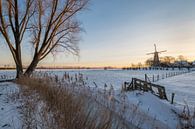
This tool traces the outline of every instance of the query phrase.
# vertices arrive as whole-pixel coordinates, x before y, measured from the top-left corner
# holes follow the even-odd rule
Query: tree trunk
[[[19,43],[17,43],[16,48],[16,53],[15,51],[16,58],[16,62],[15,60],[16,66],[16,70],[17,74],[16,72],[16,78],[20,78],[23,74],[23,68],[22,64],[21,51],[21,47]]]
[[[36,67],[39,61],[39,59],[35,57],[27,69],[24,74],[26,76],[30,76],[32,74]]]
[[[23,74],[23,70],[22,65],[20,65],[16,64],[16,78],[20,78]]]
[[[17,59],[16,65],[16,69],[17,73],[16,74],[16,78],[20,78],[23,74],[23,68],[22,63],[21,52],[21,48],[20,43],[17,43],[16,48],[16,61]]]

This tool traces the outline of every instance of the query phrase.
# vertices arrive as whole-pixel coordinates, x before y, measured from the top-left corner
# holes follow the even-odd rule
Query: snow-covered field
[[[104,88],[105,84],[109,87],[112,85],[113,86],[115,90],[120,90],[123,83],[126,81],[130,82],[132,78],[136,78],[143,79],[145,78],[145,74],[150,77],[159,75],[161,77],[160,78],[167,73],[171,73],[178,72],[186,71],[186,69],[180,71],[178,70],[127,70],[118,70],[120,69],[112,70],[95,70],[91,69],[87,70],[83,69],[79,70],[62,70],[59,69],[55,70],[36,70],[39,71],[45,71],[53,75],[55,74],[62,77],[65,72],[68,72],[69,74],[74,76],[75,74],[82,73],[86,79],[87,83],[90,87],[94,87],[95,86],[94,82],[96,83],[99,88]],[[183,104],[185,99],[190,105],[191,106],[195,106],[195,72],[191,72],[193,73],[189,73],[172,77],[166,78],[156,82],[155,83],[166,87],[167,95],[170,99],[171,93],[175,93],[175,100],[179,103]],[[0,70],[0,78],[2,74],[3,75],[7,75],[9,77],[14,77],[16,71],[12,70]]]
[[[88,85],[92,87],[95,86],[94,81],[98,86],[99,88],[103,88],[106,83],[108,87],[112,85],[113,86],[115,90],[120,90],[123,83],[126,81],[130,82],[132,78],[146,79],[145,78],[145,74],[150,77],[159,75],[161,77],[160,78],[167,73],[172,73],[180,71],[178,70],[129,70],[64,70],[64,71],[58,70],[51,70],[50,73],[53,73],[59,75],[63,75],[65,71],[70,73],[72,75],[76,74],[77,73],[82,73],[87,79]],[[176,102],[183,104],[185,99],[193,108],[195,105],[195,72],[191,72],[193,73],[189,73],[176,76],[163,79],[160,80],[156,82],[155,83],[166,87],[167,95],[170,99],[171,93],[175,93],[175,98]],[[182,70],[186,72],[186,69]]]
[[[179,104],[184,104],[184,101],[186,101],[190,107],[194,108],[195,106],[195,72],[191,72],[193,73],[189,73],[173,77],[158,81],[158,82],[155,83],[165,86],[167,93],[168,97],[171,97],[171,93],[175,93],[175,101]]]
[[[127,103],[131,105],[135,105],[139,108],[137,109],[138,115],[137,113],[129,115],[130,119],[126,118],[131,122],[135,122],[140,119],[144,113],[146,115],[142,128],[153,128],[157,125],[162,128],[169,128],[174,129],[178,126],[179,122],[178,117],[172,110],[176,111],[181,112],[184,104],[184,99],[189,104],[192,109],[195,104],[195,71],[190,73],[184,74],[168,78],[163,79],[154,83],[165,86],[167,93],[168,97],[170,97],[171,93],[175,93],[175,103],[176,104],[172,105],[165,100],[160,100],[156,97],[150,93],[146,93],[138,91],[124,93],[127,99]],[[112,85],[115,91],[115,99],[121,99],[117,96],[121,94],[120,93],[121,86],[124,81],[131,81],[132,78],[137,78],[144,79],[146,74],[149,76],[157,75],[161,76],[171,72],[176,72],[178,71],[166,70],[107,70],[40,70],[45,71],[52,75],[57,74],[55,75],[62,76],[66,72],[71,73],[69,74],[74,75],[78,73],[82,73],[86,79],[88,87],[94,87],[94,81],[98,86],[100,88],[104,88],[105,82],[108,86]],[[12,124],[18,123],[13,121],[19,121],[17,117],[19,116],[17,110],[17,104],[12,103],[5,100],[7,94],[15,93],[13,92],[18,90],[17,89],[16,85],[12,83],[1,83],[0,88],[0,108],[3,108],[3,110],[0,110],[0,128],[3,127],[3,129],[11,128],[16,126]],[[0,76],[5,74],[13,77],[15,73],[12,69],[7,71],[0,71]],[[152,125],[153,123],[153,119],[156,123],[156,125]],[[135,119],[132,119],[133,115]],[[142,115],[139,115],[140,112]],[[16,127],[20,125],[18,124]]]
[[[106,83],[109,87],[111,85],[113,86],[115,90],[117,90],[121,89],[122,84],[126,81],[130,82],[132,79],[133,78],[145,79],[145,74],[147,74],[148,78],[149,76],[151,81],[152,79],[153,74],[155,77],[156,78],[158,74],[160,78],[167,73],[170,73],[188,71],[185,69],[180,71],[178,70],[140,70],[122,70],[118,69],[112,70],[94,70],[92,69],[88,70],[82,69],[80,70],[37,70],[40,71],[46,71],[52,74],[57,74],[55,75],[61,76],[66,72],[70,73],[69,74],[74,76],[74,74],[82,73],[87,80],[89,86],[92,87],[94,86],[94,81],[98,86],[99,88],[103,88]]]

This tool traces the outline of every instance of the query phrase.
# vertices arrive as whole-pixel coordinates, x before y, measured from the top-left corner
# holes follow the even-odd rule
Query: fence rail
[[[153,94],[160,98],[161,99],[166,99],[167,101],[166,90],[165,92],[165,87],[155,84],[154,84],[150,82],[144,81],[136,78],[132,78],[131,84],[130,82],[125,82],[123,86],[123,90],[127,91],[140,90],[145,91],[149,91]]]

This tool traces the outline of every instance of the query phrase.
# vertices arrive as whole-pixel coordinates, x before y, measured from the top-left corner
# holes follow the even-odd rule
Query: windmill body
[[[160,66],[160,62],[159,55],[160,54],[164,52],[166,52],[166,50],[162,51],[157,51],[156,44],[154,44],[155,50],[153,53],[148,53],[147,55],[153,54],[154,56],[152,66],[155,67],[159,67]]]

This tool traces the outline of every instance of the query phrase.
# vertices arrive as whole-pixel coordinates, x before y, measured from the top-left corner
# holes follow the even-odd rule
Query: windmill
[[[167,50],[161,51],[157,51],[156,44],[154,44],[155,50],[155,51],[151,53],[147,53],[147,55],[149,55],[153,54],[154,55],[153,64],[154,67],[160,66],[159,54],[164,53],[162,52],[167,52]]]

